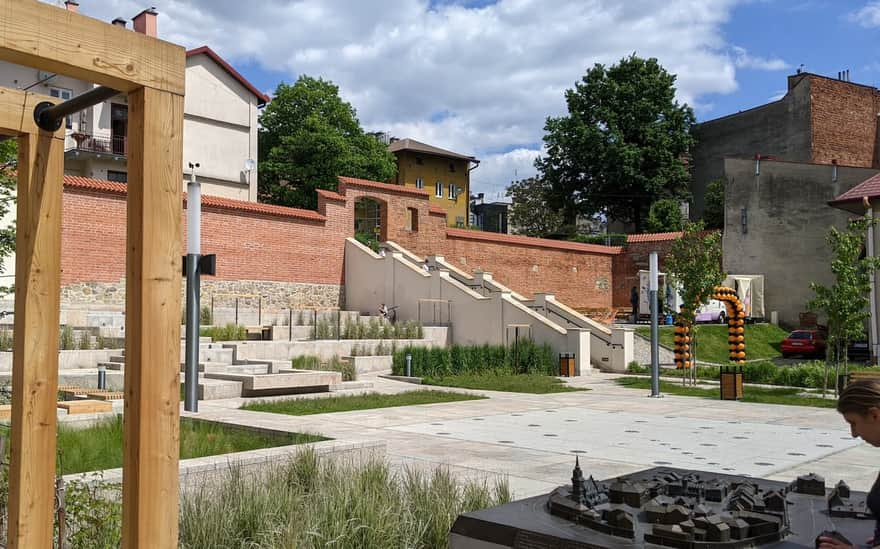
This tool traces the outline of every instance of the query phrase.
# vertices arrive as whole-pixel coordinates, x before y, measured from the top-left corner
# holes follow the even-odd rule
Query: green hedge
[[[200,337],[209,337],[216,341],[241,341],[246,339],[247,335],[247,331],[245,327],[230,323],[224,326],[212,326],[200,328]]]
[[[825,373],[825,363],[818,360],[790,366],[780,366],[768,361],[749,363],[743,365],[743,381],[748,383],[821,389],[823,385],[823,377]],[[718,380],[719,376],[719,368],[710,366],[697,366],[697,378]],[[628,369],[629,373],[638,374],[650,374],[650,367],[630,363]],[[828,388],[834,387],[835,367],[831,364],[828,368]],[[660,375],[681,377],[683,370],[663,369]],[[871,370],[861,367],[854,368],[850,367],[849,372]]]
[[[406,354],[412,354],[412,375],[418,377],[440,377],[463,374],[477,374],[487,372],[514,374],[529,374],[558,375],[558,364],[549,345],[538,345],[530,341],[521,341],[515,346],[506,347],[499,345],[465,346],[456,345],[444,348],[406,347],[394,353],[392,370],[395,375],[405,375]]]
[[[576,235],[569,237],[568,241],[590,244],[618,246],[626,246],[628,234],[612,233],[611,234],[587,235]]]

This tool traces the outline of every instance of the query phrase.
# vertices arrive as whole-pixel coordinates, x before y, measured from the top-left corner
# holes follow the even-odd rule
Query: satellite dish
[[[256,167],[256,163],[253,158],[249,158],[245,160],[244,165],[244,171],[248,172],[253,171]]]

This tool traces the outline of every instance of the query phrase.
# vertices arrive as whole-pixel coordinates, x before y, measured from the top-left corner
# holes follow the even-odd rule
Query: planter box
[[[357,378],[364,374],[381,373],[389,374],[391,373],[393,358],[392,356],[349,356],[342,359],[353,363],[355,368]]]

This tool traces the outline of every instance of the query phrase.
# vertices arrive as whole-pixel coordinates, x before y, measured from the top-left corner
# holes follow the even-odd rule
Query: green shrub
[[[69,546],[84,549],[115,549],[119,547],[122,527],[122,510],[121,485],[104,482],[101,473],[96,473],[91,481],[74,481],[67,485],[65,493],[66,529]]]
[[[2,330],[0,333],[0,351],[11,351],[13,346],[13,335],[12,331],[8,330]]]
[[[304,314],[302,310],[297,311],[296,322],[296,326],[300,326],[304,325]]]
[[[612,234],[588,235],[576,235],[569,237],[569,241],[591,244],[617,246],[626,246],[627,242],[627,234],[611,233]]]
[[[555,375],[558,367],[552,351],[548,345],[538,345],[528,340],[522,340],[515,346],[506,347],[497,345],[467,346],[454,345],[447,348],[427,348],[408,346],[393,353],[393,372],[397,375],[402,375],[405,370],[405,358],[407,354],[412,354],[412,375],[419,377],[442,377],[452,375],[494,372],[505,374],[526,374]]]
[[[79,350],[89,350],[92,348],[91,341],[91,334],[87,331],[83,331],[80,333],[79,346]]]
[[[202,306],[200,310],[200,318],[199,320],[201,325],[213,325],[213,316],[211,308],[208,306]]]
[[[205,337],[209,337],[216,341],[241,341],[246,339],[247,335],[247,331],[245,327],[237,325],[233,323],[229,323],[224,326],[211,326],[200,328],[200,336]]]
[[[317,369],[320,364],[320,360],[319,357],[312,355],[302,355],[292,359],[292,368],[297,369],[312,370]]]
[[[75,349],[75,339],[73,329],[69,325],[65,325],[61,330],[60,335],[60,348],[63,350],[71,350]]]
[[[106,342],[104,336],[100,334],[98,334],[95,338],[95,348],[100,350],[106,348]]]

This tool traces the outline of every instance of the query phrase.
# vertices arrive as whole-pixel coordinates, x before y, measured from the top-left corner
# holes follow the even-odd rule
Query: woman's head
[[[880,381],[870,380],[859,380],[848,384],[838,397],[837,409],[844,417],[846,421],[850,424],[852,436],[861,438],[866,442],[874,446],[880,446]]]

